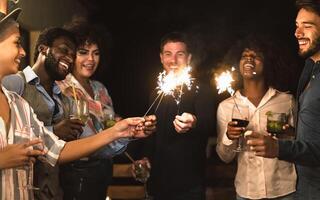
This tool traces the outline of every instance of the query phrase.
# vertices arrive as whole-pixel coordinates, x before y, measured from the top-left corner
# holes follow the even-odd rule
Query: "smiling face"
[[[316,61],[320,59],[320,16],[313,12],[303,8],[301,9],[300,9],[296,18],[296,28],[295,35],[298,41],[299,47],[299,54],[304,57],[310,57]]]
[[[170,71],[174,71],[175,73],[179,72],[183,69],[190,63],[191,59],[191,55],[187,50],[186,44],[182,42],[168,42],[163,46],[163,50],[160,54],[161,62],[162,63],[164,68],[167,73]]]
[[[46,56],[45,63],[44,65],[47,72],[53,80],[63,80],[69,72],[71,72],[74,63],[75,55],[75,44],[65,37],[58,37],[60,38],[55,39],[52,45],[52,47],[46,48]]]
[[[91,77],[95,72],[98,66],[100,60],[100,56],[99,49],[97,44],[87,44],[87,43],[83,46],[78,48],[76,55],[75,67],[72,73],[77,77],[81,77],[87,79]]]
[[[241,58],[239,64],[240,72],[243,78],[246,79],[253,79],[264,76],[263,75],[263,71],[264,65],[263,59],[264,60],[263,56],[260,52],[256,51],[246,48],[242,53]]]
[[[25,55],[25,52],[21,45],[20,40],[20,34],[19,30],[18,25],[17,23],[14,23],[7,28],[3,34],[0,40],[0,77],[2,77],[6,75],[17,73],[18,71],[21,60]]]

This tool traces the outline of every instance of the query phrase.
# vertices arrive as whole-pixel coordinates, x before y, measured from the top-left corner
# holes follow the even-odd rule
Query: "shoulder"
[[[294,96],[288,92],[284,92],[276,90],[276,93],[275,98],[283,100],[290,100],[294,99]]]
[[[11,75],[5,76],[2,80],[2,85],[7,89],[10,91],[16,92],[17,93],[21,95],[22,95],[25,85],[25,78],[18,74],[13,74]]]

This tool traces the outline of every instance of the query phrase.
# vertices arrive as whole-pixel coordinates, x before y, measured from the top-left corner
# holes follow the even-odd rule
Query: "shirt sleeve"
[[[219,104],[217,112],[217,135],[218,133],[217,144],[216,149],[217,153],[222,160],[227,163],[231,162],[234,158],[236,154],[237,153],[232,150],[236,148],[236,146],[235,148],[236,143],[228,138],[226,134],[227,130],[227,125],[229,121],[226,116],[225,114],[226,112],[224,109],[222,104]]]
[[[30,106],[30,121],[33,128],[34,133],[37,137],[41,138],[43,142],[44,148],[43,150],[47,152],[45,155],[40,158],[39,159],[43,161],[44,160],[53,166],[56,164],[59,158],[60,153],[64,147],[66,143],[65,141],[61,140],[53,133],[46,128],[42,122],[38,120],[36,114],[34,113],[32,108]]]
[[[2,84],[6,89],[10,91],[15,92],[19,95],[21,96],[23,93],[25,85],[25,82],[21,76],[17,74],[14,74],[6,76],[2,79]]]

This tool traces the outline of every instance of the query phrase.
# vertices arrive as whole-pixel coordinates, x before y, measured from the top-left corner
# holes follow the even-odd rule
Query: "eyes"
[[[240,59],[243,60],[245,60],[251,58],[253,60],[257,60],[262,61],[263,59],[263,57],[259,55],[253,54],[243,54]]]
[[[179,57],[184,57],[188,54],[186,52],[180,51],[182,52],[177,52],[177,54],[175,54]],[[175,55],[171,52],[164,52],[163,55],[167,57],[168,57]]]
[[[19,37],[18,39],[14,41],[14,43],[18,48],[22,47],[21,43],[21,39]]]
[[[77,52],[77,54],[81,56],[88,55],[92,53],[93,53],[94,56],[99,56],[100,54],[99,50],[95,50],[92,52],[88,51],[90,50],[84,49],[79,49]]]

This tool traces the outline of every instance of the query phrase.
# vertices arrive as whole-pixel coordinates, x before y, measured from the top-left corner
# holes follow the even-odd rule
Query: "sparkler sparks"
[[[167,75],[166,71],[160,72],[158,78],[158,82],[157,80],[158,85],[156,88],[158,91],[158,95],[153,102],[147,111],[144,116],[148,115],[147,114],[151,109],[155,103],[159,98],[160,96],[160,99],[157,105],[156,110],[157,110],[163,98],[163,96],[168,95],[172,95],[176,102],[178,106],[180,104],[181,98],[183,94],[183,89],[184,85],[186,86],[188,90],[191,90],[191,87],[194,80],[194,78],[192,78],[190,73],[192,68],[190,66],[186,66],[179,74],[177,74],[172,71],[170,71]]]
[[[234,93],[235,92],[231,84],[234,80],[230,71],[228,70],[226,70],[219,75],[215,74],[215,79],[218,91],[218,94],[220,94],[226,91],[232,96]],[[233,71],[235,70],[233,66],[231,69],[231,71]]]

